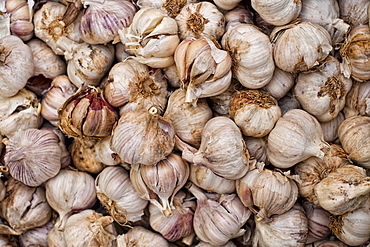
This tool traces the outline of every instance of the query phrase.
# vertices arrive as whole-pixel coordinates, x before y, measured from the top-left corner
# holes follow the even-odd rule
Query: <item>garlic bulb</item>
[[[19,245],[19,243],[18,238],[15,237],[17,236],[5,234],[0,234],[0,244],[1,246],[12,247],[18,247]]]
[[[246,24],[242,23],[229,28],[223,36],[221,42],[223,48],[230,53],[233,63],[233,76],[244,86],[250,89],[255,89],[260,88],[268,84],[272,77],[275,67],[272,51],[273,51],[272,45],[268,36],[255,26],[251,24]]]
[[[234,93],[229,104],[229,112],[230,116],[235,122],[242,131],[245,136],[259,137],[263,137],[267,135],[272,129],[277,121],[281,116],[281,111],[279,106],[277,100],[268,93],[261,90],[242,90]]]
[[[206,38],[195,39],[189,38],[182,41],[177,47],[175,51],[174,58],[176,65],[178,74],[183,88],[186,89],[186,95],[185,102],[196,104],[198,98],[208,97],[217,95],[225,91],[230,85],[232,76],[231,67],[232,63],[231,58],[228,52],[218,48],[218,43]]]
[[[286,25],[297,18],[301,10],[302,6],[302,0],[285,0],[281,1],[277,0],[270,1],[266,0],[251,0],[251,4],[254,10],[267,22],[273,25],[278,26]]]
[[[111,149],[118,154],[122,161],[131,164],[135,164],[154,165],[171,153],[174,147],[175,141],[174,139],[175,133],[174,129],[170,121],[166,118],[159,115],[159,110],[154,105],[149,110],[141,109],[127,112],[121,116],[112,132],[111,141]]]
[[[334,240],[333,241],[329,240],[323,240],[325,241],[320,241],[313,243],[312,246],[317,247],[348,247],[347,245],[340,241]],[[311,246],[311,245],[307,245],[310,246]]]
[[[67,75],[60,75],[55,77],[51,83],[50,87],[43,97],[41,101],[41,116],[55,126],[58,126],[58,112],[59,108],[63,106],[64,102],[74,94],[76,93],[77,87],[72,84]]]
[[[117,165],[121,163],[121,161],[118,155],[110,149],[111,136],[108,137],[103,139],[98,140],[95,144],[94,146],[95,150],[96,160],[107,166],[113,166]]]
[[[62,169],[56,176],[48,180],[45,184],[46,197],[48,204],[60,215],[55,225],[60,230],[64,229],[67,218],[74,212],[78,212],[92,207],[96,201],[96,192],[94,184],[94,178],[86,172],[77,171],[65,169]]]
[[[40,105],[39,100],[36,95],[32,92],[24,88],[22,88],[16,95],[9,98],[3,97],[0,96],[0,134],[4,136],[10,137],[14,135],[16,131],[20,130],[24,130],[32,128],[39,128],[41,125],[43,120],[40,114]]]
[[[340,11],[340,16],[344,21],[348,23],[353,27],[362,24],[367,24],[368,22],[368,15],[367,8],[369,4],[369,0],[359,0],[355,1],[347,0],[338,0]]]
[[[199,239],[210,244],[218,246],[225,244],[231,239],[242,235],[246,231],[241,228],[247,221],[251,215],[251,211],[246,208],[235,194],[227,194],[219,195],[218,198],[212,199],[208,198],[207,194],[193,184],[190,183],[187,187],[190,192],[197,198],[197,206],[195,210],[193,221],[194,231]]]
[[[338,129],[341,123],[344,121],[345,117],[343,113],[344,112],[339,112],[337,116],[332,120],[327,122],[320,122],[320,126],[321,125],[323,131],[324,139],[326,142],[333,143],[337,141],[338,139]]]
[[[48,247],[61,247],[61,246],[65,247],[66,245],[65,239],[64,236],[64,232],[59,230],[58,229],[55,225],[54,225],[52,229],[49,232],[47,236],[47,241]]]
[[[162,211],[163,215],[167,217],[171,217],[174,214],[172,213],[174,196],[185,184],[189,176],[190,169],[188,163],[175,153],[171,153],[166,158],[161,160],[153,166],[143,165],[133,166],[130,170],[130,178],[135,189],[142,198],[148,200]]]
[[[206,99],[198,99],[196,106],[186,102],[186,91],[181,89],[177,89],[170,95],[164,116],[169,118],[171,121],[177,136],[184,141],[195,147],[199,147],[201,140],[201,136],[203,128],[207,121],[211,119],[212,115],[212,111],[207,102]]]
[[[186,0],[182,1],[174,0],[139,0],[135,3],[141,8],[148,7],[153,7],[155,8],[164,10],[170,17],[175,18],[180,12],[182,8],[186,5],[190,3],[195,3],[200,1],[198,0]]]
[[[245,89],[236,79],[232,79],[231,83],[227,90],[220,94],[215,96],[209,97],[208,100],[210,106],[214,114],[214,115],[229,116],[229,104],[232,96],[236,91]]]
[[[317,69],[318,70],[312,72],[300,73],[296,79],[296,81],[293,92],[303,109],[317,118],[321,122],[327,122],[333,120],[344,107],[347,93],[348,93],[352,86],[352,80],[348,78],[345,78],[340,69],[340,63],[334,56],[328,56]]]
[[[196,247],[215,247],[215,246],[202,241],[201,241],[196,245],[194,246]],[[218,247],[236,247],[236,246],[232,241],[228,241],[226,244],[222,245],[218,245]]]
[[[299,102],[295,97],[293,93],[290,90],[286,95],[279,100],[278,103],[281,109],[283,115],[288,111],[292,109],[300,109],[302,108]]]
[[[317,65],[325,59],[333,49],[330,35],[326,29],[318,24],[304,21],[298,22],[288,25],[274,28],[270,36],[271,39],[274,45],[273,54],[274,52],[274,60],[277,67],[288,72],[296,72],[307,71]]]
[[[218,7],[223,10],[231,10],[235,8],[241,1],[242,0],[213,0],[213,1],[217,7]]]
[[[308,221],[303,208],[300,204],[296,203],[291,209],[283,214],[277,215],[272,216],[271,219],[265,220],[255,220],[256,228],[253,239],[253,246],[276,247],[274,246],[297,247],[304,247],[307,239],[308,231]],[[257,219],[257,216],[254,217]]]
[[[130,1],[117,1],[113,0],[105,1],[94,1],[84,0],[83,3],[86,8],[81,18],[80,27],[81,34],[82,38],[86,43],[93,44],[105,44],[111,41],[118,35],[118,31],[122,28],[127,27],[131,24],[133,17],[136,12],[136,6]]]
[[[370,56],[368,53],[368,47],[370,43],[370,25],[361,25],[352,28],[349,34],[348,34],[344,43],[340,50],[340,54],[343,60],[342,65],[342,69],[345,76],[347,77],[351,76],[353,78],[358,81],[363,82],[370,79],[370,73],[368,69],[370,65],[370,61],[369,60]]]
[[[114,220],[120,223],[134,222],[139,220],[144,214],[144,210],[148,204],[148,200],[141,199],[139,195],[134,188],[130,179],[129,174],[125,169],[119,166],[105,167],[98,175],[95,180],[95,185],[97,193],[97,196],[100,202],[106,209],[108,213],[112,216]]]
[[[112,247],[116,246],[116,239],[117,233],[115,228],[113,224],[113,218],[110,216],[105,216],[95,211],[90,209],[86,209],[78,213],[71,215],[66,221],[64,232],[64,236],[66,244],[66,247],[81,247],[85,246],[94,247],[98,247],[103,246]]]
[[[215,4],[210,2],[202,1],[198,3],[190,3],[184,6],[176,17],[175,19],[177,23],[179,30],[179,35],[182,40],[192,38],[197,38],[207,37],[216,40],[220,39],[224,33],[225,29],[225,18],[223,14],[219,11]]]
[[[175,63],[170,66],[165,68],[162,68],[162,71],[169,84],[172,88],[180,88],[181,84],[179,77],[178,77],[176,64]]]
[[[186,200],[186,193],[180,190],[174,197],[173,206],[175,207],[172,211],[173,215],[170,217],[165,217],[161,211],[155,205],[151,204],[149,206],[149,222],[151,227],[156,231],[160,233],[163,237],[169,241],[174,242],[183,238],[190,235],[193,231],[193,217],[196,206],[195,201],[191,200]]]
[[[19,236],[20,246],[25,246],[23,247],[30,246],[48,247],[47,241],[47,237],[49,232],[53,227],[54,226],[52,222],[50,220],[49,222],[42,226],[33,228],[29,230],[24,232]]]
[[[159,234],[145,228],[141,226],[133,226],[127,233],[120,235],[117,236],[117,247],[132,247],[130,246],[150,247],[155,246],[168,247],[170,246],[166,239],[165,239]]]
[[[44,182],[58,174],[61,167],[61,163],[62,151],[59,145],[60,139],[53,131],[49,130],[28,129],[23,131],[21,130],[16,132],[6,143],[6,152],[4,158],[5,163],[9,168],[10,175],[14,178],[20,181],[26,185],[35,187],[40,185]]]
[[[359,246],[367,242],[370,237],[370,219],[369,215],[370,209],[370,198],[368,198],[366,202],[359,208],[343,215],[331,216],[329,226],[336,237],[340,240],[346,244],[350,246]]]
[[[276,167],[281,168],[288,168],[312,156],[322,158],[327,150],[329,145],[324,141],[321,126],[315,117],[300,109],[292,109],[287,112],[277,121],[275,126],[268,135],[268,152],[267,152],[269,161]]]
[[[60,75],[66,74],[66,63],[62,59],[62,58],[55,54],[51,48],[44,42],[38,39],[34,38],[26,43],[31,49],[33,54],[33,59],[34,69],[33,76],[43,75],[46,78],[53,79]]]
[[[100,88],[98,88],[91,86],[85,88],[81,88],[64,102],[63,106],[59,108],[58,113],[59,122],[58,123],[59,128],[69,137],[98,139],[106,137],[111,134],[113,126],[118,121],[118,114],[114,108],[106,101]]]
[[[338,129],[338,136],[344,150],[349,154],[349,158],[356,161],[357,163],[366,168],[370,168],[370,159],[368,150],[369,150],[370,141],[368,135],[370,134],[368,130],[370,122],[370,117],[366,116],[353,116],[355,117],[346,118],[340,125]]]
[[[293,87],[295,83],[296,74],[295,76],[295,74],[284,71],[276,67],[274,71],[273,76],[267,85],[262,88],[264,90],[268,92],[277,100],[278,100],[284,97]]]
[[[175,20],[167,15],[165,11],[151,7],[145,7],[136,12],[130,26],[126,28],[123,28],[118,31],[120,40],[126,46],[126,51],[133,55],[138,62],[142,63],[154,68],[162,68],[170,66],[174,63],[173,56],[176,48],[180,41],[178,34],[178,28]],[[119,42],[118,37],[114,42]]]
[[[7,195],[1,203],[0,205],[2,218],[6,220],[11,228],[17,232],[16,236],[30,229],[41,226],[47,223],[51,219],[52,210],[49,205],[45,196],[45,190],[42,186],[34,187],[30,187],[12,178],[10,178],[5,182]]]
[[[257,216],[258,220],[269,218],[273,215],[278,214],[282,214],[288,211],[296,202],[299,195],[297,186],[294,180],[294,176],[291,176],[289,172],[284,173],[267,169],[255,169],[250,171],[243,177],[237,180],[236,181],[236,192],[242,203],[252,211]]]
[[[9,35],[4,37],[0,39],[0,97],[11,97],[17,94],[18,91],[23,88],[27,84],[27,80],[33,75],[34,67],[33,58],[33,54],[31,48],[24,43],[19,37],[13,35]]]
[[[269,164],[269,161],[267,157],[267,137],[261,138],[244,136],[243,138],[250,155],[250,160],[255,159],[257,162],[261,162],[267,165]]]
[[[205,124],[202,132],[201,145],[197,151],[192,151],[188,149],[183,150],[182,157],[189,162],[199,165],[204,165],[217,175],[227,179],[232,179],[234,180],[243,177],[249,169],[249,154],[244,142],[241,131],[235,123],[229,118],[221,116],[210,118],[210,120]],[[229,133],[226,135],[223,133]]]
[[[71,156],[72,158],[73,164],[78,170],[91,173],[96,174],[100,172],[104,169],[105,165],[96,159],[97,155],[97,151],[95,148],[96,141],[89,141],[81,139],[75,138],[74,138],[70,147]]]
[[[225,14],[226,30],[231,26],[234,26],[241,23],[253,24],[254,23],[253,19],[253,15],[247,6],[239,5],[233,9],[226,12]]]
[[[353,84],[351,89],[347,95],[346,99],[346,103],[343,110],[346,119],[347,118],[359,115],[365,115],[370,116],[370,81],[361,82],[355,81],[353,81]]]
[[[5,3],[5,8],[6,12],[10,17],[10,29],[12,34],[19,37],[24,41],[28,41],[33,37],[34,33],[33,31],[34,27],[32,20],[33,10],[32,12],[33,3],[31,6],[31,2],[24,0],[18,1],[20,0],[7,0]]]

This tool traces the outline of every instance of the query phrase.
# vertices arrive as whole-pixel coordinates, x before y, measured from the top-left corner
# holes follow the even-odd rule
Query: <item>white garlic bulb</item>
[[[262,88],[262,89],[267,91],[277,100],[278,100],[284,97],[293,87],[295,83],[295,80],[296,76],[294,73],[290,73],[282,70],[277,67],[276,67],[274,71],[273,76],[267,85]]]
[[[275,167],[282,168],[288,168],[312,156],[322,158],[329,146],[324,140],[321,126],[316,118],[305,111],[300,109],[291,109],[284,114],[276,123],[275,127],[271,131],[268,136],[268,159]]]
[[[19,237],[20,246],[31,246],[48,247],[47,238],[49,232],[53,227],[54,226],[52,222],[50,220],[49,222],[42,226],[33,228],[22,233]]]
[[[86,209],[78,213],[71,215],[66,221],[64,232],[66,247],[82,247],[86,246],[93,247],[99,247],[103,246],[110,247],[116,247],[116,239],[117,233],[114,225],[113,224],[113,218],[110,216],[105,216],[95,211],[90,209]]]
[[[344,21],[348,23],[353,27],[354,27],[361,24],[367,24],[369,20],[368,19],[368,15],[367,8],[369,4],[369,0],[359,0],[355,1],[347,0],[338,0],[340,12],[340,16]]]
[[[148,200],[141,199],[139,195],[134,188],[130,179],[129,174],[125,169],[119,166],[111,166],[103,169],[98,175],[95,180],[95,185],[97,193],[97,196],[101,204],[106,208],[108,213],[112,216],[114,220],[120,223],[134,222],[139,220],[144,214],[144,210],[148,204]]]
[[[215,116],[219,115],[224,116],[229,116],[229,104],[232,96],[236,91],[245,89],[237,80],[233,78],[230,85],[227,89],[227,90],[220,94],[215,96],[209,97],[208,100],[210,106]]]
[[[204,165],[217,175],[227,179],[237,179],[243,177],[249,169],[249,154],[244,142],[241,131],[235,123],[229,117],[218,116],[210,119],[205,125],[202,132],[201,145],[197,151],[186,149],[182,151],[182,157],[189,162],[199,165]],[[229,133],[226,135],[223,133]]]
[[[167,15],[165,11],[151,7],[145,7],[136,12],[130,26],[126,28],[123,28],[118,31],[120,40],[125,46],[127,52],[133,55],[138,62],[142,63],[154,68],[162,68],[170,66],[174,63],[173,56],[175,50],[180,41],[178,34],[178,27],[175,20]],[[119,40],[118,38],[113,42],[117,43]]]
[[[278,103],[281,109],[283,115],[288,111],[292,109],[302,109],[302,108],[299,102],[295,97],[293,93],[290,90],[286,95],[279,100]]]
[[[269,37],[265,34],[255,25],[243,23],[230,27],[222,37],[221,43],[223,48],[224,49],[229,52],[233,61],[233,76],[244,86],[250,89],[255,89],[260,88],[268,84],[272,77],[274,72],[275,66],[272,53],[273,49]]]
[[[121,161],[118,155],[110,149],[111,136],[109,136],[109,137],[101,139],[96,142],[94,146],[96,158],[96,160],[100,162],[106,166],[113,166],[117,165],[121,163]]]
[[[301,10],[302,6],[302,0],[272,0],[274,1],[268,0],[251,0],[251,4],[254,10],[268,23],[276,26],[280,26],[285,25],[297,18]]]
[[[253,159],[257,161],[257,162],[261,162],[267,165],[269,164],[269,162],[267,156],[267,137],[260,138],[244,136],[243,138],[250,155],[250,159],[253,160]]]
[[[93,206],[97,200],[94,182],[94,178],[89,174],[85,172],[70,170],[66,169],[62,169],[56,176],[48,180],[45,184],[46,197],[48,204],[60,215],[55,225],[60,230],[64,229],[67,218],[74,212],[78,212],[89,208]]]
[[[231,10],[235,8],[241,1],[242,0],[213,0],[213,1],[217,7],[218,7],[223,10]]]
[[[197,38],[206,37],[217,40],[224,34],[225,28],[225,18],[223,14],[218,9],[215,4],[210,2],[202,1],[198,3],[190,3],[184,6],[176,17],[175,19],[179,28],[179,35],[182,40],[190,38]]]
[[[370,116],[370,81],[361,82],[355,81],[353,81],[353,85],[346,98],[346,103],[343,109],[343,112],[345,116],[345,118],[347,118],[358,115],[365,115]]]
[[[344,112],[339,112],[337,116],[332,120],[327,122],[319,122],[322,128],[325,142],[333,143],[337,141],[338,139],[338,129],[341,123],[344,121],[345,117],[343,113]]]
[[[226,31],[230,26],[234,26],[241,23],[253,24],[254,23],[253,19],[253,15],[251,11],[249,10],[247,6],[244,6],[240,4],[239,5],[231,10],[230,10],[225,13]]]
[[[275,27],[270,36],[270,37],[274,45],[273,54],[274,52],[274,60],[277,67],[288,72],[297,72],[306,71],[317,65],[325,59],[333,49],[330,35],[326,29],[318,24],[309,22],[300,21],[285,26]]]
[[[4,37],[0,39],[0,94],[1,97],[11,97],[17,94],[18,91],[23,88],[27,84],[27,80],[33,75],[34,67],[33,58],[33,54],[31,48],[24,43],[19,37],[13,35],[9,35]]]
[[[201,241],[196,245],[194,246],[197,247],[215,247],[215,246],[205,242]],[[222,245],[218,245],[218,247],[236,247],[236,246],[232,241],[228,241],[226,244]]]
[[[117,236],[117,247],[131,247],[133,244],[137,246],[144,247],[151,247],[155,246],[168,247],[170,246],[166,239],[161,236],[161,235],[141,226],[133,226],[127,233],[120,235]]]
[[[55,225],[54,225],[52,229],[49,232],[47,236],[47,246],[52,247],[61,247],[61,246],[65,247],[66,245],[65,239],[64,236],[64,232],[59,230],[58,229]]]

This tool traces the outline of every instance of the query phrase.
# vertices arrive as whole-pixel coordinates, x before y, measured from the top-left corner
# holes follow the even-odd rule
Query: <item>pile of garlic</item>
[[[1,0],[0,8],[0,246],[98,247],[201,246],[249,247],[370,246],[370,0],[128,0],[57,0],[49,1]]]

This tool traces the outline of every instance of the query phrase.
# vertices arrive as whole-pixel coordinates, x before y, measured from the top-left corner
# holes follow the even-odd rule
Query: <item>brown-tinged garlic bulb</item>
[[[361,24],[367,24],[369,20],[368,19],[368,15],[367,8],[369,4],[369,0],[359,0],[355,1],[347,0],[338,0],[340,12],[340,16],[344,21],[348,23],[353,27],[354,27]]]
[[[340,125],[338,129],[338,137],[344,150],[349,154],[349,158],[356,161],[357,163],[366,168],[370,168],[370,157],[369,148],[370,142],[369,135],[370,117],[366,116],[353,116],[355,117],[346,118]]]
[[[244,136],[243,138],[250,155],[251,160],[255,159],[257,162],[261,162],[267,165],[269,164],[269,161],[267,155],[267,137],[260,138],[258,137],[252,137]]]
[[[299,195],[297,186],[293,176],[288,172],[284,173],[280,171],[275,171],[262,168],[258,168],[248,172],[245,176],[237,180],[236,181],[236,192],[242,203],[257,215],[258,220],[269,218],[273,215],[278,214],[283,214],[293,207],[296,202]]]
[[[113,152],[110,147],[111,137],[112,136],[110,136],[103,139],[97,140],[95,144],[94,145],[95,150],[96,160],[100,162],[106,166],[113,166],[117,165],[121,163],[121,161],[117,153]]]
[[[95,185],[97,193],[97,196],[101,204],[105,207],[107,211],[113,218],[117,222],[124,224],[128,222],[135,222],[141,219],[144,214],[144,210],[149,202],[141,198],[134,188],[130,179],[129,174],[125,169],[119,166],[111,166],[103,169],[98,175],[95,180]]]
[[[242,131],[245,136],[258,137],[263,137],[267,135],[272,129],[277,121],[281,116],[281,110],[276,99],[270,95],[270,93],[260,90],[244,90],[235,92],[232,96],[229,105],[229,112],[230,116],[235,122]]]
[[[5,3],[5,8],[6,12],[10,17],[10,29],[12,34],[19,37],[24,41],[28,41],[33,37],[34,33],[34,26],[32,22],[33,12],[32,7],[33,9],[33,3],[25,0],[7,0]]]
[[[344,107],[347,93],[349,92],[352,86],[352,80],[348,78],[345,78],[341,72],[339,60],[332,56],[328,56],[316,70],[311,72],[300,73],[296,79],[296,81],[293,92],[303,109],[317,118],[321,122],[327,122],[333,120]]]
[[[274,71],[273,76],[267,85],[262,88],[264,90],[268,92],[277,100],[278,100],[284,97],[293,87],[295,83],[295,80],[296,76],[294,73],[290,73],[282,70],[276,67]]]
[[[12,247],[18,247],[20,243],[17,237],[13,235],[4,234],[0,234],[0,244],[1,246]]]
[[[255,89],[260,88],[268,84],[272,77],[275,67],[272,51],[273,51],[272,45],[268,36],[259,29],[255,25],[242,23],[229,28],[223,36],[221,42],[223,48],[230,53],[233,64],[233,76],[244,86],[250,89]]]
[[[347,77],[351,76],[353,78],[358,81],[363,82],[370,79],[370,73],[369,69],[370,63],[370,56],[368,53],[370,41],[370,25],[358,25],[360,26],[353,27],[350,32],[347,36],[345,41],[340,50],[340,54],[343,60],[342,65],[342,69],[345,76]]]
[[[265,0],[252,0],[251,5],[256,12],[268,23],[276,26],[280,26],[285,25],[289,23],[297,18],[301,10],[302,6],[302,0],[275,0],[271,1]]]
[[[136,12],[136,6],[130,1],[120,1],[110,0],[104,1],[84,0],[83,3],[86,8],[81,18],[80,25],[80,30],[82,38],[86,43],[93,44],[105,44],[113,40],[118,34],[118,30],[127,27],[131,24],[133,17]]]
[[[172,215],[174,197],[179,190],[184,186],[188,179],[190,170],[188,163],[175,153],[171,153],[166,158],[161,160],[154,165],[141,165],[133,166],[130,170],[130,177],[133,186],[140,196],[140,197],[149,201],[161,210],[164,216],[171,217]]]
[[[180,190],[174,197],[173,205],[174,207],[172,211],[173,215],[170,217],[165,217],[161,211],[155,205],[151,204],[149,206],[149,222],[151,227],[156,231],[160,233],[163,237],[169,241],[174,242],[189,235],[193,233],[193,218],[194,212],[196,208],[196,204],[194,200],[186,200],[186,193]]]
[[[64,232],[64,236],[66,244],[66,247],[81,247],[85,246],[94,247],[99,247],[103,246],[110,247],[116,247],[116,239],[117,233],[111,216],[105,216],[95,211],[90,209],[86,209],[78,213],[71,215],[66,221]]]
[[[4,136],[10,137],[14,135],[16,131],[20,130],[24,130],[32,128],[39,128],[41,125],[43,120],[40,114],[40,105],[39,100],[36,95],[32,92],[24,88],[22,88],[17,94],[9,98],[0,96],[0,134]]]
[[[198,3],[190,3],[184,6],[176,17],[175,19],[179,28],[179,35],[182,40],[192,38],[200,38],[205,37],[216,40],[220,39],[224,33],[225,29],[225,17],[216,6],[216,5],[210,2],[202,1]]]
[[[170,95],[164,116],[170,119],[174,128],[176,135],[182,140],[197,148],[198,148],[201,142],[201,136],[203,128],[206,122],[212,118],[212,111],[207,102],[206,99],[198,99],[197,104],[195,105],[186,102],[186,91],[179,88]]]
[[[34,187],[30,187],[10,177],[5,183],[6,187],[7,195],[1,203],[1,217],[6,220],[9,225],[18,235],[30,229],[41,226],[47,223],[51,219],[52,210],[49,205],[45,196],[45,190],[43,186]]]
[[[210,120],[205,124],[202,132],[201,145],[197,151],[186,149],[182,151],[182,157],[186,160],[197,165],[204,165],[217,175],[227,179],[238,179],[244,176],[249,171],[249,154],[244,142],[241,131],[235,123],[234,121],[229,118],[221,116],[210,118]]]
[[[255,216],[256,229],[253,238],[253,246],[276,247],[274,246],[297,247],[304,247],[307,239],[308,231],[308,221],[303,208],[300,204],[296,203],[290,210],[282,214],[277,215],[273,215],[270,219],[262,220],[258,220],[258,216]]]
[[[111,134],[113,126],[118,121],[118,114],[114,108],[106,101],[100,88],[91,86],[79,89],[75,94],[68,98],[58,112],[59,123],[58,124],[60,129],[69,137],[93,139],[105,138]]]
[[[55,225],[60,230],[64,230],[66,219],[74,212],[78,212],[92,207],[96,201],[96,192],[94,182],[94,178],[86,172],[77,171],[65,169],[62,169],[56,176],[45,182],[46,197],[48,204],[60,215]]]
[[[173,150],[175,143],[175,131],[169,119],[161,116],[157,107],[153,106],[149,110],[141,109],[127,112],[121,116],[112,132],[111,143],[111,149],[118,154],[122,161],[131,164],[135,164],[154,165],[169,155]]]
[[[51,130],[28,129],[26,130],[18,130],[6,143],[6,150],[4,158],[5,165],[9,167],[9,171],[11,176],[28,186],[32,186],[34,187],[39,186],[44,182],[58,174],[61,167],[62,150],[59,144],[60,140],[58,136]]]
[[[34,67],[33,58],[33,54],[31,48],[24,43],[19,37],[13,35],[9,35],[4,37],[0,39],[0,97],[11,97],[17,94],[18,91],[23,88],[27,84],[27,80],[33,75]]]
[[[360,246],[368,241],[370,237],[370,219],[369,215],[370,209],[370,198],[368,198],[366,202],[359,208],[342,215],[331,215],[330,220],[329,226],[335,236],[340,240],[346,244],[350,246]]]
[[[185,102],[196,104],[198,98],[211,97],[219,94],[225,91],[230,86],[232,75],[231,67],[232,63],[231,58],[228,52],[219,48],[217,41],[213,41],[208,38],[201,38],[197,39],[189,38],[182,41],[177,47],[175,51],[174,58],[176,65],[179,78],[184,89],[186,89],[186,95]]]
[[[353,84],[351,89],[347,95],[346,100],[345,107],[344,105],[343,111],[345,118],[349,118],[353,116],[361,115],[370,116],[370,80],[363,82],[353,81]]]
[[[332,120],[327,122],[320,122],[320,126],[321,125],[325,141],[331,143],[335,143],[338,139],[338,129],[341,123],[344,121],[345,117],[343,113],[344,112],[339,112],[337,116]]]
[[[120,40],[126,47],[126,52],[132,54],[137,61],[154,68],[162,68],[170,66],[174,63],[173,56],[176,48],[180,41],[178,34],[178,27],[175,20],[167,15],[165,11],[151,7],[145,7],[136,12],[130,26],[126,28],[123,28],[118,31],[120,39],[116,38],[114,42],[116,43]]]
[[[190,192],[197,198],[197,206],[194,214],[193,223],[195,233],[199,239],[210,244],[218,246],[225,244],[231,239],[240,236],[246,231],[241,228],[248,220],[252,213],[242,203],[236,194],[230,194],[216,195],[216,198],[211,198],[207,197],[207,194],[193,184],[190,183],[187,187]]]
[[[276,66],[281,69],[288,72],[300,72],[309,70],[316,66],[326,58],[333,49],[330,35],[326,29],[318,24],[304,21],[299,21],[288,25],[277,27],[271,33],[270,37],[274,45],[273,52]]]
[[[148,7],[153,7],[155,8],[164,10],[170,17],[175,18],[180,12],[182,8],[186,5],[190,3],[195,3],[200,1],[198,0],[179,0],[181,1],[175,0],[139,0],[135,3],[141,8]]]
[[[302,161],[313,156],[320,158],[323,157],[329,145],[324,140],[321,126],[316,118],[305,111],[300,109],[291,109],[284,114],[276,123],[275,127],[271,131],[268,136],[268,159],[275,167],[282,168],[289,168]]]
[[[73,164],[78,170],[90,173],[96,174],[102,171],[105,167],[105,165],[96,159],[97,153],[96,155],[97,151],[95,148],[96,141],[92,140],[92,141],[76,138],[74,138],[70,147],[71,156],[72,158]]]
[[[19,237],[20,247],[25,246],[23,247],[29,246],[48,247],[47,238],[49,232],[53,227],[54,226],[52,222],[50,220],[49,222],[42,226],[33,228],[26,231],[22,233]]]
[[[127,233],[120,235],[117,236],[117,247],[130,247],[134,245],[142,247],[154,247],[152,246],[168,247],[170,246],[168,241],[159,234],[141,226],[133,226]]]
[[[60,75],[55,77],[51,83],[50,87],[43,97],[41,101],[41,116],[55,126],[58,126],[58,112],[59,108],[63,106],[64,102],[74,94],[76,93],[77,87],[69,80],[68,76],[64,75]]]

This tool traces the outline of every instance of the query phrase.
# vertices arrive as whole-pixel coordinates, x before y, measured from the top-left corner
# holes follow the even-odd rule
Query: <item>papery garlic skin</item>
[[[348,118],[354,116],[361,115],[370,116],[370,81],[361,82],[355,81],[353,81],[353,84],[351,89],[347,95],[346,99],[346,103],[343,109],[343,112],[345,116],[345,118]]]
[[[277,121],[275,126],[268,135],[268,159],[275,167],[282,168],[288,168],[312,156],[322,158],[328,148],[328,144],[324,140],[321,126],[315,117],[314,117],[305,111],[300,109],[292,109],[287,112]]]
[[[27,84],[27,80],[33,75],[34,66],[33,59],[33,54],[31,48],[24,43],[19,37],[13,35],[9,35],[4,37],[0,39],[0,97],[11,97],[17,94],[17,92],[21,89]]]
[[[320,122],[320,124],[322,128],[323,131],[324,139],[326,142],[333,143],[337,141],[338,139],[338,129],[341,123],[344,121],[345,117],[343,113],[344,112],[339,112],[337,116],[333,120],[326,122]]]
[[[97,193],[97,196],[102,205],[106,208],[108,212],[117,222],[125,224],[125,223],[138,221],[144,214],[144,210],[149,202],[141,198],[134,188],[130,179],[129,174],[125,169],[119,166],[105,167],[102,172],[99,173],[95,180],[95,185]]]
[[[133,226],[127,233],[120,235],[117,236],[117,247],[129,247],[133,245],[131,244],[134,244],[141,247],[150,247],[155,246],[168,247],[170,246],[166,239],[165,239],[159,234],[145,228],[141,226]]]
[[[250,159],[254,159],[258,162],[261,162],[267,165],[269,164],[269,163],[267,155],[267,139],[265,136],[264,138],[248,137],[244,136],[243,140],[244,138],[245,143],[250,155]]]
[[[96,155],[97,156],[95,147],[96,141],[89,141],[81,139],[75,138],[74,137],[72,143],[70,146],[70,150],[73,163],[74,167],[78,169],[80,171],[89,172],[87,173],[98,174],[104,169],[105,165],[96,159]]]
[[[176,17],[175,19],[179,28],[179,35],[182,40],[190,38],[197,38],[206,37],[217,40],[224,34],[225,28],[225,18],[223,14],[219,11],[215,4],[208,2],[202,1],[198,3],[190,3],[184,6]]]
[[[33,31],[34,27],[32,20],[33,11],[32,10],[34,4],[25,0],[20,1],[18,0],[7,0],[4,5],[6,12],[10,17],[10,29],[12,34],[21,38],[25,42],[29,40],[33,37],[34,33]]]
[[[273,76],[267,85],[262,88],[263,89],[267,91],[277,100],[278,100],[284,97],[293,87],[295,83],[295,80],[296,76],[294,73],[290,73],[282,70],[276,67],[274,71]]]
[[[194,247],[215,247],[215,246],[205,242],[201,241]],[[231,241],[227,242],[227,243],[223,245],[219,245],[219,247],[236,247],[236,245]]]
[[[141,8],[148,7],[153,7],[155,8],[164,10],[170,17],[175,18],[180,12],[182,8],[186,5],[190,3],[195,3],[200,1],[198,0],[180,0],[182,1],[174,0],[138,0],[136,4]]]
[[[119,157],[116,153],[111,150],[110,145],[111,137],[108,137],[97,141],[94,146],[95,150],[96,160],[107,166],[113,166],[117,165],[121,163],[121,161]]]
[[[216,6],[224,10],[231,10],[237,6],[241,1],[242,0],[230,0],[232,1],[224,0],[215,0],[213,1],[216,5]]]
[[[369,20],[368,19],[368,15],[367,8],[369,4],[369,0],[359,0],[355,1],[347,0],[338,0],[340,12],[340,17],[349,24],[354,27],[358,25],[365,24],[367,24]]]
[[[255,26],[251,24],[245,24],[243,23],[230,27],[222,37],[221,44],[224,49],[229,52],[233,62],[233,76],[244,86],[250,89],[255,89],[260,88],[268,84],[272,77],[274,72],[275,66],[272,53],[273,51],[272,45],[268,36]]]
[[[47,246],[52,247],[61,247],[61,246],[65,247],[66,245],[65,239],[64,236],[64,232],[59,230],[58,229],[55,225],[54,225],[52,229],[49,232],[47,236]]]
[[[238,6],[233,9],[226,12],[225,15],[226,31],[230,26],[234,26],[241,23],[253,24],[254,23],[253,18],[253,16],[251,12],[247,7],[248,6],[243,6],[239,4]]]
[[[25,232],[24,232],[19,236],[20,246],[35,246],[46,247],[48,246],[47,241],[47,237],[49,232],[53,227],[54,226],[52,222],[50,220],[49,222],[42,226],[33,228]]]

